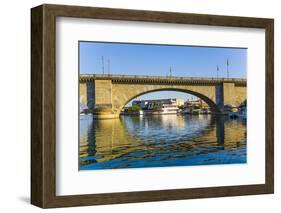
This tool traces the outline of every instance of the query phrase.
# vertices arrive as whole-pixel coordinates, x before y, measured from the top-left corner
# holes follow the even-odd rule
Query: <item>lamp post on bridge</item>
[[[101,60],[102,58],[102,74],[104,74],[104,56],[102,56]]]
[[[108,59],[108,74],[110,74],[110,59]]]
[[[227,78],[229,78],[229,60],[227,58]]]

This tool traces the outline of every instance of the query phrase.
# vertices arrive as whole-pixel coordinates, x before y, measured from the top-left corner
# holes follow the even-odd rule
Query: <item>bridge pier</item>
[[[94,109],[95,97],[95,93],[94,82],[90,81],[88,82],[86,82],[80,83],[80,89],[79,87],[80,97],[80,104],[86,105],[88,109],[91,113]]]
[[[110,80],[97,80],[94,82],[95,96],[95,100],[94,104],[93,115],[95,119],[107,119],[118,118],[120,114],[113,110],[112,95],[112,81]]]
[[[216,102],[215,102],[217,107],[218,107],[220,114],[224,114],[225,112],[225,105],[234,105],[236,106],[235,100],[234,99],[236,98],[235,93],[235,84],[233,83],[224,82],[216,86]]]
[[[112,107],[100,106],[96,106],[94,110],[93,111],[93,118],[96,119],[110,119],[119,118],[120,113],[116,112],[113,109],[112,111]]]
[[[110,80],[99,80],[97,81],[88,81],[80,83],[80,104],[87,106],[89,114],[90,113],[92,113],[94,118],[97,119],[107,119],[118,118],[120,113],[117,112],[112,109],[112,84]]]

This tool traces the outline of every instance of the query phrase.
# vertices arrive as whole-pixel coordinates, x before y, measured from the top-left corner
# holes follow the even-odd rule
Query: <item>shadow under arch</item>
[[[155,89],[146,91],[138,94],[128,99],[123,106],[120,107],[119,110],[120,111],[132,100],[136,98],[145,94],[162,91],[174,91],[181,92],[196,96],[197,97],[201,99],[205,102],[207,103],[210,108],[212,112],[213,113],[217,114],[221,113],[221,111],[217,105],[217,104],[213,102],[210,98],[200,93],[190,90],[185,89],[171,88],[163,88],[159,89]]]

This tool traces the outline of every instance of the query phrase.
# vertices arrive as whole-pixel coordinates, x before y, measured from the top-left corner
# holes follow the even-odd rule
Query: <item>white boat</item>
[[[179,109],[178,110],[178,106],[175,104],[163,104],[161,107],[160,111],[158,112],[161,114],[177,114]]]

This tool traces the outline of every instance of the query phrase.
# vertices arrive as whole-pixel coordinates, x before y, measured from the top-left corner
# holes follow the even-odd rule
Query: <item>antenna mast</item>
[[[227,58],[227,78],[229,78],[229,60]]]
[[[104,56],[102,56],[101,60],[102,58],[102,74],[104,74]]]
[[[110,74],[110,59],[108,59],[108,74]]]

